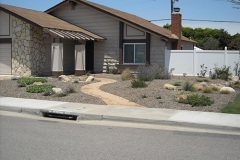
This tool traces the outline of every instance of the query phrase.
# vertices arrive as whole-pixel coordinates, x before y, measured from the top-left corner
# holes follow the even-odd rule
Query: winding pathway
[[[107,84],[116,82],[116,80],[109,79],[103,78],[96,78],[96,80],[100,80],[100,82],[93,83],[85,85],[81,87],[81,91],[86,94],[99,98],[104,101],[107,105],[117,105],[134,106],[140,106],[139,104],[135,103],[121,97],[114,95],[110,93],[105,92],[101,90],[100,89],[101,86]]]

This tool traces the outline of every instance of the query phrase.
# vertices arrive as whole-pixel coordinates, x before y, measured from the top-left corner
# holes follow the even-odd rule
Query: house
[[[195,42],[181,35],[181,14],[174,11],[172,22],[176,24],[172,26],[172,32],[137,16],[104,6],[84,0],[66,0],[43,12],[36,11],[2,4],[0,4],[0,74],[7,74],[28,76],[31,75],[53,75],[57,76],[61,74],[83,74],[87,71],[103,72],[110,68],[116,67],[120,70],[127,68],[135,68],[140,65],[151,64],[156,64],[164,66],[164,58],[165,48],[172,49],[193,49]]]

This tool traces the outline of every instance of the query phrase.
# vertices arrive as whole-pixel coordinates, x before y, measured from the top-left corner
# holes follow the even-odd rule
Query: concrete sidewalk
[[[72,115],[77,116],[77,120],[108,120],[121,121],[138,122],[174,125],[186,126],[200,128],[210,128],[221,129],[240,130],[240,115],[217,113],[206,112],[188,111],[179,110],[163,109],[156,108],[134,107],[129,106],[107,105],[98,105],[78,103],[61,102],[57,101],[52,101],[29,99],[14,98],[6,97],[0,97],[0,110],[9,111],[30,113],[35,114],[48,113],[64,115]]]

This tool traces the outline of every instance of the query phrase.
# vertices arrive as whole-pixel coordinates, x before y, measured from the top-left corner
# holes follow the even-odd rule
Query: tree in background
[[[239,48],[240,39],[239,38],[240,35],[238,34],[231,36],[228,32],[223,29],[199,28],[195,28],[195,29],[188,27],[182,27],[182,32],[183,36],[188,37],[186,38],[192,39],[198,42],[197,47],[207,50],[207,49],[218,50],[220,49],[221,50],[225,48],[227,45],[228,49],[232,49],[234,50],[238,48]],[[163,26],[163,27],[170,30],[171,29],[171,25],[167,24]]]

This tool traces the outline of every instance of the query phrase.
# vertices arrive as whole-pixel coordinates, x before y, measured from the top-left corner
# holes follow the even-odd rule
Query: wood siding
[[[67,4],[52,12],[51,14],[59,18],[81,27],[106,38],[107,40],[100,42],[95,42],[94,47],[94,69],[96,72],[100,72],[105,70],[107,64],[105,59],[103,58],[107,57],[109,62],[109,58],[113,60],[110,60],[115,63],[118,63],[118,57],[119,49],[118,51],[119,43],[119,20],[116,19],[108,15],[84,5],[77,4],[75,10],[72,10],[71,5]]]
[[[152,35],[151,34],[151,38],[150,42],[151,40],[150,49],[150,64],[157,65],[165,66],[164,65],[165,55],[165,42],[161,40],[158,36]]]

